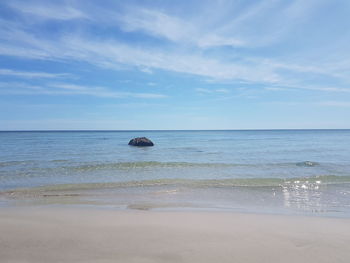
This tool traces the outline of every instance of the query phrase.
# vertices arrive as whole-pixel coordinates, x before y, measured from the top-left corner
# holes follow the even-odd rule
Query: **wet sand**
[[[135,211],[131,210],[117,211],[99,209],[48,207],[14,207],[0,209],[0,262],[9,262],[145,262],[272,262],[350,262],[350,219],[270,215],[243,214],[219,212],[197,212]]]

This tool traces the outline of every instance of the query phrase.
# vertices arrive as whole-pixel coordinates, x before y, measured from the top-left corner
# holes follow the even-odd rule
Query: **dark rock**
[[[154,145],[152,141],[145,137],[139,137],[137,138],[131,139],[128,144],[128,145],[137,146],[152,146]]]

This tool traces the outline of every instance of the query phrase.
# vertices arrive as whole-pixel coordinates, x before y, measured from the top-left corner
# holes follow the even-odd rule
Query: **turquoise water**
[[[163,206],[174,204],[184,204],[201,207],[274,211],[311,212],[350,214],[350,130],[262,130],[260,131],[96,131],[0,132],[0,190],[4,192],[19,189],[33,189],[41,187],[75,190],[89,189],[90,197],[96,198],[98,192],[108,194],[108,199],[117,204],[132,205],[136,203],[158,203],[168,200]],[[146,136],[154,142],[156,146],[143,148],[128,146],[129,139],[140,136]],[[152,193],[165,192],[161,199]]]

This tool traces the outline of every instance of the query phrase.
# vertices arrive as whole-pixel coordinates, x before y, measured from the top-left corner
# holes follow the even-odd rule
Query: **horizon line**
[[[145,132],[150,131],[283,131],[283,130],[287,131],[291,131],[296,130],[294,131],[303,130],[350,130],[350,128],[286,128],[273,128],[271,129],[153,129],[142,129],[138,130],[134,129],[119,129],[121,130],[113,129],[96,129],[98,130],[90,129],[49,129],[27,130],[0,130],[0,132],[136,132],[141,131]]]

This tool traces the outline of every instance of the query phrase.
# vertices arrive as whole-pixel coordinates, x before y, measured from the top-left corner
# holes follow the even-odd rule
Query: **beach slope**
[[[144,211],[115,211],[98,209],[56,208],[0,208],[0,256],[1,262],[124,262],[225,262],[326,262],[350,262],[350,219],[267,215],[241,214],[218,212],[166,212]]]

